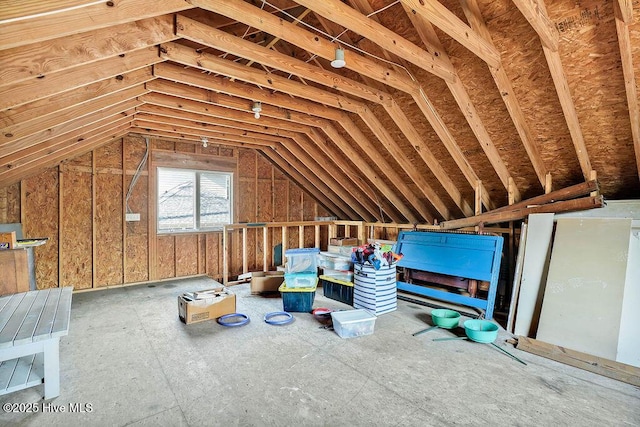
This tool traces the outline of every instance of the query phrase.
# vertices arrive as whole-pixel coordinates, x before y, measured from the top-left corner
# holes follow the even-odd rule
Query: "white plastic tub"
[[[374,332],[375,321],[377,317],[369,311],[362,309],[357,309],[355,310],[341,311],[331,312],[333,327],[336,333],[342,338],[349,338],[370,335]]]

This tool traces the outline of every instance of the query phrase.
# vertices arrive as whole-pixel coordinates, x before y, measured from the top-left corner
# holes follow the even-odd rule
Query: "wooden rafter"
[[[546,177],[548,170],[544,163],[527,121],[516,96],[510,80],[501,64],[498,68],[488,67],[491,73],[515,127],[518,133],[535,171],[541,186],[544,188]],[[485,23],[476,0],[462,0],[461,4],[466,17],[472,28],[486,40],[493,45],[491,35]],[[415,29],[420,33],[420,28]]]
[[[92,63],[80,65],[67,70],[54,72],[41,79],[35,78],[0,88],[0,110],[11,108],[90,84],[96,81],[113,77],[138,69],[147,67],[164,59],[159,58],[156,47],[149,47],[129,52],[123,55],[105,59]]]
[[[631,130],[638,174],[640,178],[640,108],[638,98],[630,37],[629,25],[633,19],[633,9],[630,0],[620,0],[614,3],[614,7],[616,16],[616,27],[623,71],[627,101],[630,119]]]
[[[558,50],[558,34],[557,30],[549,18],[543,0],[514,0],[515,4],[540,37],[544,54],[548,64],[550,72],[560,103],[584,178],[588,181],[592,174],[592,168],[575,107]]]
[[[181,11],[194,7],[184,0],[164,0],[160,2],[153,0],[120,0],[97,3],[93,2],[85,7],[59,10],[52,14],[34,15],[25,19],[19,19],[0,21],[0,50],[7,49],[61,37],[152,17]]]
[[[490,43],[483,37],[467,25],[454,14],[437,1],[411,0],[401,0],[403,5],[408,12],[409,16],[418,15],[435,25],[484,61],[491,67],[498,68],[501,62],[499,53],[493,44]],[[442,51],[441,47],[436,44],[432,44],[437,50]]]

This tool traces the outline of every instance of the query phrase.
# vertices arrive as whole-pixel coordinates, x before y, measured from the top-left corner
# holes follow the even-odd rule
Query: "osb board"
[[[568,130],[566,122],[539,38],[535,32],[513,3],[507,0],[481,0],[480,5],[483,16],[491,34],[493,41],[501,56],[503,66],[512,83],[515,97],[519,102],[532,134],[539,149],[544,163],[552,174],[554,188],[562,188],[582,180],[579,164]],[[568,65],[580,68],[581,64],[564,64],[565,72]],[[510,156],[507,160],[515,162]],[[525,192],[524,197],[531,196]]]
[[[277,222],[287,221],[288,220],[289,194],[290,180],[276,179],[273,184],[273,220]]]
[[[122,169],[122,141],[119,139],[111,143],[102,146],[95,151],[96,160],[95,161],[97,168],[111,168]]]
[[[295,226],[297,227],[287,227],[287,248],[298,248],[300,247],[299,242],[299,227]],[[284,252],[283,254],[283,261],[285,261],[287,257],[284,257]]]
[[[264,243],[264,238],[262,229],[252,229],[254,243],[253,252],[249,267],[249,271],[255,271],[262,270],[263,265]],[[269,249],[267,249],[267,253],[271,253]]]
[[[257,155],[257,175],[258,179],[271,179],[273,174],[274,169],[271,163],[261,155]]]
[[[198,273],[198,261],[197,257],[198,245],[198,236],[194,234],[190,235],[179,235],[175,236],[175,271],[176,277],[194,275]]]
[[[316,204],[315,200],[305,193],[303,193],[303,221],[314,221],[316,214],[315,210]]]
[[[238,152],[238,173],[240,177],[255,177],[256,175],[257,156],[255,150],[239,149]]]
[[[20,223],[20,184],[18,183],[13,184],[13,185],[0,189],[0,223]]]
[[[143,137],[131,135],[128,135],[123,138],[123,143],[125,167],[127,171],[135,171],[143,157],[146,149],[146,144]],[[148,171],[148,162],[142,169],[142,171]]]
[[[127,283],[132,283],[149,280],[148,253],[148,176],[141,176],[132,190],[128,204],[131,212],[140,213],[140,221],[126,222],[125,241],[126,247],[125,256],[125,279]],[[133,177],[132,175],[127,175],[125,182],[127,190]],[[135,162],[135,158],[131,157],[124,157],[130,159]],[[131,169],[127,163],[127,170]]]
[[[559,30],[561,39],[559,51],[576,108],[593,170],[597,171],[601,190],[606,196],[615,194],[617,198],[637,197],[640,193],[631,132],[629,124],[629,115],[616,28],[613,1],[591,0],[576,2],[554,2],[547,5],[549,16]],[[634,20],[638,19],[640,8],[636,5]]]
[[[257,246],[259,242],[257,236],[257,229],[249,229],[246,231],[247,235],[247,249],[246,247],[247,255],[247,265],[248,271],[252,271],[256,269],[256,262],[258,253],[262,254],[262,247],[258,248]],[[260,266],[262,263],[260,260]],[[260,244],[261,246],[261,239]]]
[[[66,161],[65,160],[65,164],[71,166],[78,166],[89,167],[93,166],[92,165],[93,152],[89,152]]]
[[[195,153],[196,151],[196,147],[194,143],[188,143],[176,142],[175,145],[175,150],[180,152]]]
[[[122,179],[121,175],[99,174],[95,177],[96,185],[95,195],[96,199],[95,224],[96,247],[95,260],[95,280],[94,287],[100,287],[110,285],[122,284],[123,271],[122,258],[123,247],[122,242],[122,223],[123,219],[122,204]]]
[[[256,221],[261,222],[272,222],[274,218],[272,198],[274,198],[274,187],[272,184],[272,180],[270,179],[259,179],[257,185],[258,185],[257,194],[257,214]],[[284,198],[284,194],[275,196],[279,198]]]
[[[175,143],[168,141],[153,139],[153,143],[152,147],[153,149],[164,150],[174,151],[175,149]]]
[[[36,176],[23,180],[22,184],[25,197],[22,203],[24,211],[23,234],[25,238],[33,238],[48,237],[47,243],[34,249],[36,276],[36,282],[38,289],[58,287],[58,211],[59,207],[58,192],[58,168],[51,168]]]
[[[69,171],[62,174],[62,198],[61,203],[62,213],[60,243],[60,286],[72,286],[76,289],[92,288],[92,230],[92,178],[90,173],[81,173]]]
[[[289,198],[288,202],[289,206],[289,214],[288,221],[299,221],[303,219],[303,209],[302,200],[303,194],[301,188],[294,184],[289,185]]]
[[[222,251],[221,253],[222,245],[222,233],[211,233],[205,235],[205,250],[206,258],[205,262],[206,268],[206,274],[212,277],[216,277],[222,275]]]
[[[220,156],[229,157],[233,157],[236,155],[236,151],[238,150],[232,148],[221,146],[219,149],[219,154]]]
[[[160,235],[157,239],[157,266],[156,266],[158,277],[160,279],[176,277],[175,272],[175,251],[174,236],[166,235]]]
[[[236,217],[238,222],[255,222],[256,202],[256,196],[257,198],[255,180],[252,178],[241,178],[236,180],[238,185],[238,192],[235,198],[237,205],[237,210]]]

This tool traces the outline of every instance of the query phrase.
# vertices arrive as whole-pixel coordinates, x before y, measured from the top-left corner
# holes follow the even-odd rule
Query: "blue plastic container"
[[[342,302],[351,306],[353,306],[354,292],[354,283],[344,281],[328,276],[322,275],[318,277],[323,290],[323,295],[328,298]]]
[[[283,305],[283,310],[286,312],[311,312],[314,302],[317,285],[309,288],[287,288],[286,281],[278,288],[282,295]]]
[[[289,249],[284,252],[287,259],[286,268],[286,273],[310,273],[317,274],[317,258],[320,251],[318,248],[300,248],[296,249]]]

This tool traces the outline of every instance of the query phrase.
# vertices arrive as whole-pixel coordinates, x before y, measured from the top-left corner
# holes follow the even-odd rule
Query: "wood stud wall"
[[[36,279],[39,288],[70,286],[82,290],[205,274],[217,279],[222,278],[222,237],[220,232],[158,235],[150,221],[154,216],[154,184],[150,183],[149,162],[143,170],[129,201],[130,211],[142,214],[139,222],[124,222],[125,198],[129,184],[145,151],[145,142],[141,136],[131,135],[13,185],[0,190],[0,223],[22,222],[25,237],[48,237],[50,241],[36,249]],[[212,145],[205,149],[199,145],[150,139],[151,150],[172,153],[166,158],[176,157],[175,168],[190,164],[189,155],[196,155],[201,159],[228,159],[234,166],[236,222],[259,222],[312,220],[317,215],[327,216],[327,212],[254,149],[233,149]],[[263,265],[262,243],[264,236],[250,229],[247,240],[249,271]],[[293,229],[289,235],[290,248],[298,245],[298,231]],[[282,235],[268,235],[272,247],[281,242]],[[236,270],[242,265],[239,257],[231,267]],[[238,252],[242,247],[237,241],[233,249]],[[306,240],[314,239],[305,230]]]

